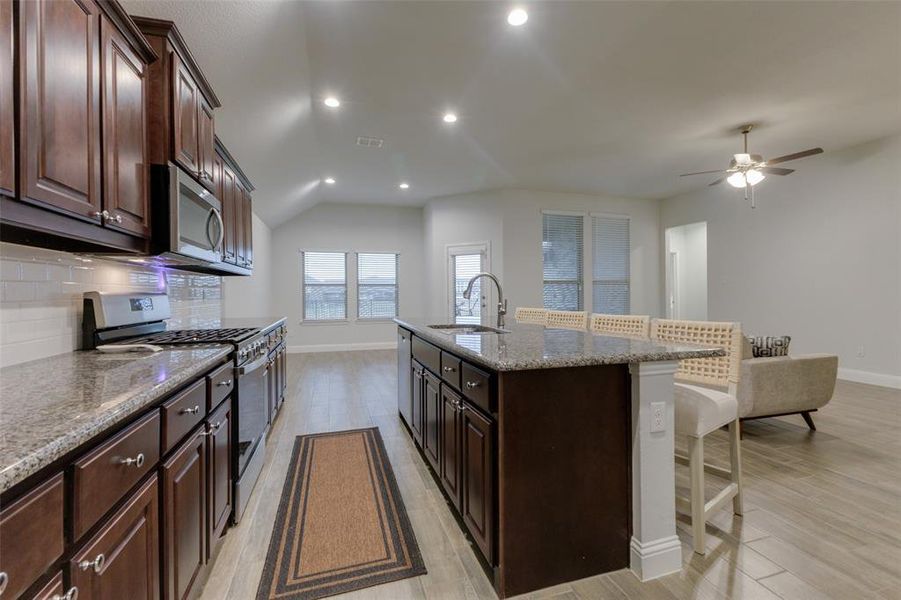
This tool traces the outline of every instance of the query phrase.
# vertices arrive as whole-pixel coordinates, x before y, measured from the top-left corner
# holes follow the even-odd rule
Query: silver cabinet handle
[[[99,218],[102,220],[106,220],[110,218],[110,213],[106,210],[102,210],[104,211],[96,211],[92,213],[92,216]]]
[[[444,372],[454,372],[455,370],[455,368],[445,366],[447,367],[443,367]]]
[[[142,467],[145,461],[144,453],[139,453],[135,458],[129,458],[121,459],[120,464],[129,466],[133,465],[138,468]]]
[[[5,572],[0,572],[0,596],[4,592],[8,585],[9,581],[9,575]]]
[[[102,569],[105,563],[105,557],[102,553],[97,555],[95,559],[91,561],[84,560],[78,563],[78,566],[81,570],[86,571],[93,569],[94,573],[99,573]]]
[[[230,386],[232,384],[232,380],[230,379],[218,382],[215,385],[218,387]]]
[[[179,414],[196,414],[198,413],[200,409],[199,405],[196,405],[192,408],[186,408],[179,411]]]
[[[52,596],[50,600],[77,600],[78,596],[78,587],[73,586],[63,595],[56,594]]]
[[[210,431],[202,432],[201,435],[207,436],[211,436],[218,432],[222,425],[221,421],[214,424],[210,424]]]
[[[466,382],[466,384],[465,385],[467,389],[473,389],[479,386],[479,382]]]
[[[123,220],[121,215],[115,215],[115,217],[113,217],[113,221],[114,219],[116,223],[121,223]]]

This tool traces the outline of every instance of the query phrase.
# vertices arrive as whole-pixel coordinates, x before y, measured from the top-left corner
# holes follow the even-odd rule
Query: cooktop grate
[[[254,328],[232,328],[228,329],[203,329],[175,330],[162,332],[142,337],[138,339],[129,340],[128,343],[167,344],[229,343],[236,344],[254,335],[258,330]]]

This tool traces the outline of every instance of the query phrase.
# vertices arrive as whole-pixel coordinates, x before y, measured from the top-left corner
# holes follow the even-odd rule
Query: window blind
[[[593,277],[592,298],[594,312],[610,314],[630,314],[630,244],[629,219],[625,217],[607,216],[592,216]]]
[[[398,286],[397,282],[398,260],[398,254],[388,253],[357,253],[358,288],[357,311],[359,319],[390,319],[397,316],[398,308]]]
[[[543,217],[543,277],[544,281],[543,296],[545,308],[557,310],[582,310],[583,249],[584,245],[583,224],[583,215],[563,215],[545,213]]]
[[[475,254],[459,254],[453,256],[454,315],[454,322],[459,323],[479,323],[481,318],[481,312],[482,298],[481,287],[482,279],[478,280],[474,283],[470,299],[464,299],[463,294],[470,279],[477,274],[482,271],[482,253]]]
[[[342,320],[347,318],[346,252],[302,252],[303,276],[302,280],[303,294],[303,320]]]

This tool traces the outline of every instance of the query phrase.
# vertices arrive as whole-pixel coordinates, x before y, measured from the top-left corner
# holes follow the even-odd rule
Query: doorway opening
[[[707,222],[699,222],[667,228],[665,232],[666,274],[666,295],[665,302],[667,318],[690,320],[707,320]]]

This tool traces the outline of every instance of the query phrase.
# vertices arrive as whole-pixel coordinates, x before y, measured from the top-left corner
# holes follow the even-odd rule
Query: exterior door
[[[147,68],[132,50],[124,38],[113,25],[104,18],[101,23],[103,111],[103,175],[104,207],[110,215],[106,225],[147,238],[150,233],[149,175],[148,141],[146,128],[148,99]]]
[[[22,85],[20,109],[20,192],[23,200],[53,208],[100,223],[101,199],[100,59],[99,10],[94,0],[36,0],[16,4],[20,10],[19,21],[21,80]]]
[[[488,270],[487,245],[448,247],[448,264],[449,316],[454,323],[479,323],[484,310],[488,302],[488,294],[482,290],[483,279],[478,280],[474,285],[470,299],[464,299],[463,294],[469,281],[475,274]]]
[[[439,474],[442,485],[456,508],[460,507],[460,478],[461,454],[460,450],[461,434],[461,413],[462,399],[446,385],[441,385],[440,444],[440,467]]]

